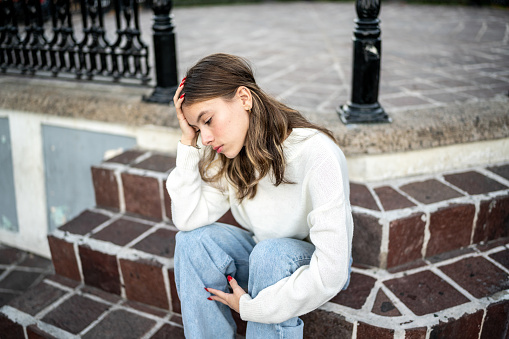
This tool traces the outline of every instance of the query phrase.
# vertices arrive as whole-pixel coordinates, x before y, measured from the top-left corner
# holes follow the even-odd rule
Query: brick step
[[[175,229],[171,224],[101,209],[87,210],[48,237],[57,276],[46,280],[34,292],[30,292],[0,309],[0,334],[23,329],[28,333],[34,332],[44,338],[66,338],[73,334],[88,338],[108,329],[113,333],[123,333],[126,321],[141,328],[130,337],[149,338],[161,331],[178,331],[180,307],[173,280],[173,252]],[[502,238],[484,245],[475,245],[387,270],[354,266],[350,287],[317,310],[303,316],[306,338],[321,338],[325,337],[354,338],[503,338],[509,320],[509,238]],[[238,329],[243,330],[243,322]],[[73,282],[62,277],[72,278]]]
[[[389,268],[469,246],[509,236],[509,163],[490,167],[479,167],[463,171],[443,173],[421,177],[414,177],[369,184],[351,183],[351,201],[355,225],[353,244],[354,261],[358,264],[383,268]],[[164,187],[168,174],[175,165],[175,157],[138,150],[129,150],[92,168],[92,174],[97,206],[117,211],[138,214],[156,221],[171,221],[170,199]],[[221,221],[236,224],[230,212]]]

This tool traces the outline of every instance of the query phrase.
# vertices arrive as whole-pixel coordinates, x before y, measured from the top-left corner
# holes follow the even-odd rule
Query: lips
[[[213,148],[217,153],[221,153],[223,148],[223,145],[219,145],[221,146],[213,147]]]

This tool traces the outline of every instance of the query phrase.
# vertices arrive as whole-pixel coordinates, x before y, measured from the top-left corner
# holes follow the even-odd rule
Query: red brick
[[[440,267],[441,270],[467,291],[477,298],[481,298],[492,295],[495,293],[509,288],[509,275],[484,258],[480,257],[469,257],[452,264]]]
[[[381,339],[390,339],[394,338],[394,330],[380,327],[371,325],[361,322],[359,322],[357,328],[357,334],[356,338],[361,339],[374,339],[372,338]]]
[[[505,300],[494,304],[489,305],[487,308],[480,339],[505,338],[505,339],[509,338],[509,300]]]
[[[498,262],[503,266],[508,269],[509,269],[509,249],[506,249],[492,254],[489,256]]]
[[[128,299],[159,307],[165,309],[169,309],[169,305],[161,266],[159,263],[145,260],[132,261],[124,259],[120,259],[120,263],[122,271],[126,294]]]
[[[422,328],[409,329],[405,330],[405,339],[426,339],[427,332],[427,328],[425,327],[420,327]]]
[[[175,326],[169,324],[165,324],[150,338],[153,339],[184,339],[185,337],[183,328]]]
[[[393,267],[388,268],[387,271],[392,274],[409,270],[427,265],[427,262],[423,259],[419,259],[414,261],[405,263],[401,265]]]
[[[490,192],[507,189],[508,187],[500,183],[477,172],[472,171],[447,175],[444,175],[444,179],[462,190],[472,195],[488,193]]]
[[[170,220],[172,220],[171,203],[171,197],[170,197],[166,188],[166,180],[164,180],[163,183],[163,191],[164,201],[165,211],[166,217]]]
[[[400,187],[400,189],[418,201],[427,204],[435,203],[441,201],[443,201],[462,196],[460,193],[440,182],[434,179],[424,181],[411,183]]]
[[[122,299],[120,295],[110,293],[98,288],[86,285],[81,288],[81,292],[86,293],[95,296],[106,301],[114,304],[117,303],[122,300]]]
[[[31,325],[27,327],[27,335],[28,339],[55,339],[57,338],[45,332],[39,328],[35,325]]]
[[[404,218],[392,221],[389,225],[389,238],[387,262],[387,267],[393,267],[419,259],[422,257],[422,248],[424,241],[424,237],[425,221],[422,221],[424,214],[420,213],[417,213]]]
[[[128,219],[122,218],[117,220],[110,225],[100,231],[92,236],[92,238],[109,242],[113,243],[120,246],[123,246],[135,239],[148,230],[151,226],[134,221]]]
[[[153,155],[141,162],[132,166],[132,167],[161,172],[165,173],[176,166],[176,159],[173,157],[162,155]]]
[[[142,176],[125,173],[122,173],[122,177],[126,207],[126,211],[129,212],[138,214],[159,220],[162,220],[162,212],[160,192],[160,184],[156,178]]]
[[[346,320],[344,317],[334,313],[316,309],[316,310],[311,312],[300,317],[304,323],[304,338],[309,339],[336,338],[352,338],[353,324]]]
[[[139,242],[132,246],[135,249],[148,253],[168,258],[173,258],[174,254],[175,246],[175,236],[177,232],[175,231],[164,229],[158,229],[158,230],[150,234],[145,238],[139,241]]]
[[[111,162],[115,163],[126,164],[126,165],[131,163],[137,158],[145,153],[146,152],[135,150],[128,150],[119,155],[112,158],[106,161],[107,162]]]
[[[466,314],[457,320],[451,319],[446,323],[440,322],[438,325],[434,326],[430,334],[430,338],[437,339],[448,339],[452,338],[473,339],[478,339],[482,320],[483,316],[483,311],[478,311],[473,314]]]
[[[0,244],[0,264],[6,265],[10,265],[20,260],[21,260],[24,255],[24,252],[18,249],[17,249]]]
[[[348,288],[344,291],[339,292],[335,297],[330,300],[331,302],[339,304],[350,307],[356,309],[361,309],[375,284],[376,279],[365,275],[353,272],[351,275],[351,280]]]
[[[383,316],[391,317],[396,316],[401,316],[401,314],[394,304],[392,302],[383,291],[382,289],[379,289],[371,312]]]
[[[84,339],[109,338],[140,338],[157,323],[155,321],[127,311],[125,310],[115,310],[109,314],[85,334],[81,337]]]
[[[415,206],[415,204],[402,195],[392,188],[388,186],[380,187],[375,189],[375,192],[378,196],[385,211],[389,211],[390,210],[401,209]]]
[[[179,313],[181,313],[181,303],[178,294],[175,281],[174,273],[173,269],[169,269],[171,270],[168,270],[169,280],[170,287],[171,297],[172,312]]]
[[[75,295],[64,302],[45,316],[42,320],[43,321],[69,332],[73,334],[77,334],[87,327],[101,315],[108,310],[109,306],[90,299],[83,296]]]
[[[68,232],[74,234],[84,235],[90,232],[98,226],[108,220],[109,220],[109,217],[103,214],[90,211],[86,210],[79,215],[78,216],[59,228],[62,231]]]
[[[120,294],[120,281],[116,256],[103,253],[92,249],[84,245],[80,245],[79,249],[84,279],[85,283],[111,293]]]
[[[430,239],[427,246],[426,257],[468,246],[470,243],[471,232],[476,208],[472,205],[463,205],[450,205],[442,208],[431,214],[429,227],[430,233]]]
[[[54,267],[57,274],[78,281],[82,280],[78,268],[77,260],[74,249],[74,245],[56,237],[49,235],[48,240]]]
[[[419,316],[440,311],[445,309],[465,303],[470,301],[468,299],[442,279],[430,271],[424,271],[386,281],[383,283],[413,312]]]
[[[366,186],[361,184],[350,183],[350,203],[355,206],[358,206],[373,210],[379,210],[379,209],[372,195]]]
[[[1,313],[0,314],[0,333],[7,338],[24,338],[24,334],[23,327],[13,321],[5,315]]]
[[[379,222],[378,218],[367,214],[353,212],[354,230],[352,249],[352,255],[356,264],[360,264],[378,267],[380,264],[380,252],[382,236],[382,227]]]
[[[474,239],[474,243],[478,243],[482,241],[488,241],[509,236],[509,196],[505,196],[501,197],[495,198],[493,200],[483,201],[480,203],[480,207],[475,228]]]
[[[92,178],[94,189],[96,205],[101,207],[110,208],[116,210],[120,210],[119,189],[118,182],[113,170],[97,167],[92,166],[91,169]]]

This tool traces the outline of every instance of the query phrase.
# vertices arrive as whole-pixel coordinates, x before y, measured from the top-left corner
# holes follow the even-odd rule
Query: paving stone
[[[11,292],[0,292],[0,307],[8,303],[12,300],[19,296],[22,293],[13,291]]]
[[[394,107],[398,107],[424,105],[429,105],[431,102],[419,97],[414,96],[410,95],[405,95],[407,96],[402,96],[390,98],[385,98],[384,101]]]
[[[134,301],[130,300],[125,300],[123,304],[123,305],[141,312],[153,315],[160,318],[164,318],[167,314],[168,316],[168,311],[139,302]]]
[[[78,216],[59,228],[62,231],[68,232],[74,234],[84,235],[90,232],[98,226],[111,218],[101,213],[92,212],[92,211],[87,210],[78,215]]]
[[[22,259],[24,252],[20,250],[2,245],[1,243],[0,246],[0,264],[6,265],[10,265]]]
[[[376,326],[370,325],[359,321],[357,328],[357,337],[355,338],[362,339],[370,339],[374,338],[381,339],[394,339],[394,330]]]
[[[105,339],[112,338],[110,339],[119,338],[140,338],[157,323],[155,321],[135,314],[124,310],[117,310],[110,313],[82,337],[85,339],[93,339],[100,338]]]
[[[315,339],[329,338],[333,339],[346,338],[352,338],[353,324],[346,320],[344,317],[334,313],[317,309],[307,314],[300,316],[301,319],[304,323],[304,338]]]
[[[126,164],[126,165],[131,163],[137,158],[145,153],[144,151],[130,150],[128,150],[119,155],[107,160],[106,162],[111,162],[115,163]]]
[[[127,212],[138,214],[160,220],[162,219],[162,214],[160,198],[160,185],[157,179],[153,178],[130,174],[126,173],[122,173],[122,178],[126,208]]]
[[[138,237],[152,227],[129,219],[121,218],[92,236],[93,239],[103,240],[104,241],[113,243],[117,245],[122,246],[126,245],[130,242]]]
[[[184,333],[184,329],[180,327],[169,325],[171,324],[165,324],[150,338],[153,339],[183,339],[185,338]]]
[[[430,179],[425,181],[412,183],[401,186],[400,189],[418,201],[425,204],[429,204],[447,200],[463,196],[458,192],[438,181],[434,179]]]
[[[42,257],[29,253],[27,253],[25,259],[23,259],[23,261],[19,263],[19,266],[25,267],[36,268],[47,269],[52,268],[52,264],[51,260]]]
[[[164,229],[159,229],[145,238],[134,245],[132,247],[138,250],[148,253],[160,256],[169,258],[173,258],[174,254],[175,246],[175,236],[177,232],[175,231]]]
[[[120,294],[120,280],[116,256],[100,252],[92,249],[85,245],[80,245],[79,250],[83,275],[84,281],[87,284],[111,293]]]
[[[509,188],[508,187],[496,181],[477,172],[473,171],[468,171],[468,172],[452,174],[448,175],[444,175],[444,179],[462,190],[472,195],[482,194],[502,190]]]
[[[5,315],[1,313],[0,314],[0,333],[6,338],[24,338],[24,334],[23,327],[20,325],[14,322]]]
[[[170,321],[181,325],[183,326],[183,324],[182,317],[178,315],[175,314],[171,316]]]
[[[49,280],[57,283],[70,288],[73,289],[77,287],[81,282],[59,275],[52,275],[46,277],[45,280]]]
[[[420,213],[416,213],[407,217],[391,221],[389,225],[389,240],[387,260],[387,268],[401,265],[405,263],[414,261],[422,257],[422,248],[424,241],[424,231],[426,223],[423,219],[424,214]]]
[[[367,214],[353,212],[353,219],[355,227],[354,230],[354,234],[352,242],[352,256],[355,264],[360,264],[378,267],[380,264],[380,249],[382,238],[382,227],[377,218]]]
[[[481,201],[476,223],[473,243],[478,243],[482,241],[489,241],[504,237],[509,237],[509,196],[501,196],[503,197],[498,197],[491,200]]]
[[[481,257],[469,257],[461,260],[452,264],[440,267],[441,270],[476,298],[481,298],[492,295],[495,293],[509,288],[509,275],[497,267],[487,260]]]
[[[28,339],[58,339],[37,327],[37,325],[31,325],[27,327],[27,335]]]
[[[56,273],[63,276],[77,281],[82,280],[80,275],[74,250],[73,244],[69,243],[64,240],[55,237],[49,234],[48,240],[54,267]]]
[[[509,242],[509,238],[505,237],[507,238],[501,238],[494,240],[486,242],[482,242],[478,244],[475,246],[479,251],[484,252],[500,246],[506,246]]]
[[[495,253],[491,254],[490,257],[492,258],[508,269],[509,269],[509,249],[508,249]]]
[[[487,307],[486,314],[481,334],[480,339],[505,338],[509,337],[509,326],[508,322],[509,316],[509,300],[505,300],[497,303],[492,304]]]
[[[155,262],[150,262],[146,260],[130,261],[131,260],[120,259],[119,261],[121,266],[127,299],[133,300],[165,309],[169,309],[169,305],[162,272],[161,265]]]
[[[434,326],[430,334],[430,338],[437,339],[462,338],[463,339],[478,339],[484,311],[480,310],[472,314],[464,315],[460,318],[456,320],[452,319],[445,323],[442,322],[438,325]]]
[[[440,311],[444,309],[459,305],[470,301],[445,281],[430,271],[423,271],[399,278],[392,279],[383,283],[413,312],[419,316]]]
[[[371,312],[383,316],[391,317],[396,316],[401,316],[401,314],[393,303],[388,297],[382,289],[379,289]]]
[[[372,195],[366,186],[361,184],[350,183],[350,201],[352,205],[362,207],[373,210],[379,210],[379,209]]]
[[[378,196],[385,211],[405,208],[414,206],[416,205],[392,188],[388,186],[384,186],[382,187],[375,188],[375,192]]]
[[[42,320],[50,324],[67,331],[73,334],[77,334],[87,327],[109,308],[107,305],[103,304],[82,296],[76,295],[70,298],[61,304],[55,309],[46,315]]]
[[[39,312],[61,297],[66,294],[66,292],[58,288],[52,286],[43,282],[32,288],[24,293],[22,298],[18,298],[12,301],[9,305],[21,311],[34,316]]]
[[[426,261],[422,259],[419,259],[414,261],[405,263],[401,265],[387,268],[387,271],[392,274],[409,270],[413,269],[427,265]]]
[[[487,169],[496,174],[508,180],[509,180],[509,164],[506,164],[504,165],[489,167]]]
[[[119,295],[107,292],[99,288],[91,287],[93,286],[84,285],[81,289],[82,293],[87,293],[109,302],[113,304],[115,304],[122,300],[122,299]]]
[[[475,212],[475,205],[461,204],[463,205],[450,205],[439,209],[431,214],[429,223],[430,237],[426,251],[426,257],[468,246],[470,244],[470,240]]]
[[[24,291],[30,287],[35,281],[41,277],[41,273],[35,272],[30,272],[13,270],[6,276],[0,281],[0,288],[3,289],[19,291]]]
[[[132,167],[161,172],[165,173],[176,166],[176,161],[175,157],[173,157],[162,155],[153,155],[143,161],[132,166]]]
[[[117,178],[113,170],[109,169],[92,166],[91,169],[92,180],[94,189],[96,205],[100,207],[108,208],[112,208],[116,210],[120,209],[119,187]]]
[[[353,272],[351,274],[351,278],[349,286],[347,290],[339,292],[335,297],[330,300],[331,302],[339,304],[350,307],[356,309],[361,309],[370,293],[377,279],[359,273]]]

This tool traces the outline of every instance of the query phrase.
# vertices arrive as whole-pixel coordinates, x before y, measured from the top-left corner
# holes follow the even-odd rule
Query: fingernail
[[[182,87],[184,83],[182,81],[179,86],[180,87]]]
[[[230,275],[227,276],[228,282],[229,282],[233,279]]]
[[[209,300],[214,300],[210,297],[206,298]]]
[[[207,288],[205,287],[204,289],[208,292],[209,292]]]
[[[178,98],[181,99],[185,96],[185,93],[183,94]]]

